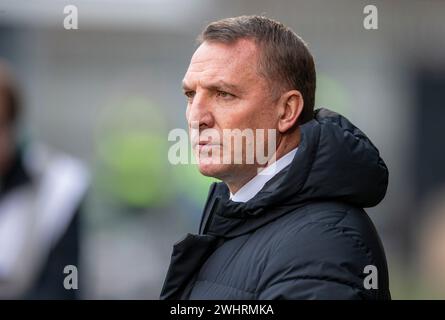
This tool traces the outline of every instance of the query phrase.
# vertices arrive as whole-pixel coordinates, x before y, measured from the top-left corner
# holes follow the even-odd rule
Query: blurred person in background
[[[42,144],[23,144],[18,139],[18,123],[23,110],[17,86],[7,63],[0,60],[0,299],[70,299],[78,297],[79,291],[74,289],[68,290],[64,288],[64,279],[69,274],[64,274],[64,268],[69,265],[78,266],[79,246],[79,218],[82,203],[88,187],[88,172],[81,162],[69,156],[49,149]]]
[[[224,182],[212,184],[202,217],[198,235],[190,234],[174,245],[170,265],[161,294],[160,299],[217,299],[240,300],[299,299],[390,299],[388,272],[386,258],[381,242],[372,222],[362,208],[376,206],[385,197],[388,181],[388,170],[377,149],[366,135],[344,117],[327,109],[314,110],[315,80],[315,68],[313,58],[303,40],[291,30],[280,23],[264,17],[254,16],[242,16],[217,21],[208,25],[201,35],[200,44],[193,56],[183,82],[184,93],[188,99],[186,114],[190,129],[199,126],[199,137],[191,137],[193,146],[200,155],[198,165],[202,174],[218,178]],[[258,174],[261,164],[233,164],[233,150],[220,134],[225,129],[269,129],[276,130],[276,162],[270,163]],[[371,286],[365,285],[368,267],[374,267],[375,284]],[[219,139],[213,136],[205,138],[203,132],[208,129],[217,130]],[[221,162],[224,152],[232,153],[232,163]],[[242,150],[242,160],[246,159],[246,150]],[[208,158],[220,160],[215,163]],[[210,151],[203,154],[201,149]]]

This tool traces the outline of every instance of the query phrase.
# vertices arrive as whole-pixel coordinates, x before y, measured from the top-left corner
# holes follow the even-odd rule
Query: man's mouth
[[[213,142],[210,140],[199,140],[201,141],[194,142],[194,147],[199,146],[205,146],[203,145],[210,146],[218,146],[221,144],[219,143]]]
[[[220,147],[221,145],[217,143],[206,141],[201,141],[195,144],[195,148],[197,148],[199,152],[206,151],[210,150],[215,147]]]

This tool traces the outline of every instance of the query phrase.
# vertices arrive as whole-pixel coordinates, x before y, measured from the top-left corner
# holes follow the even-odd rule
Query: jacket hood
[[[212,186],[205,210],[216,205],[216,217],[238,218],[255,217],[263,219],[264,211],[270,216],[269,212],[277,209],[281,212],[315,201],[341,201],[362,208],[375,206],[383,199],[386,193],[388,182],[388,170],[377,149],[361,130],[356,127],[344,117],[325,108],[314,111],[314,119],[300,126],[301,132],[301,141],[294,158],[290,165],[285,168],[269,181],[257,195],[245,203],[233,202],[229,200],[229,189],[223,182],[217,183]],[[231,224],[234,228],[234,222],[218,221],[226,227]]]

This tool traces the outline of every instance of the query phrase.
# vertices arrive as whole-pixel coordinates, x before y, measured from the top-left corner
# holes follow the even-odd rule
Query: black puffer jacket
[[[372,223],[363,208],[377,205],[385,197],[388,181],[388,171],[376,148],[364,134],[343,117],[326,109],[318,109],[313,120],[301,126],[302,139],[292,163],[268,182],[258,194],[246,203],[230,202],[228,187],[223,183],[216,183],[212,185],[197,235],[189,234],[181,241],[174,245],[171,262],[161,294],[161,299],[390,299],[386,258],[380,240]],[[364,281],[368,274],[364,267],[369,265],[376,266],[378,284],[377,289],[365,289]]]

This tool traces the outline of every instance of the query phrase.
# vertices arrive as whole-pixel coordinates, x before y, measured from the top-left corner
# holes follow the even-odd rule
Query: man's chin
[[[221,179],[224,175],[224,173],[228,170],[227,165],[217,164],[210,164],[200,163],[199,165],[198,163],[198,168],[201,174],[205,176],[212,177],[219,179]]]

